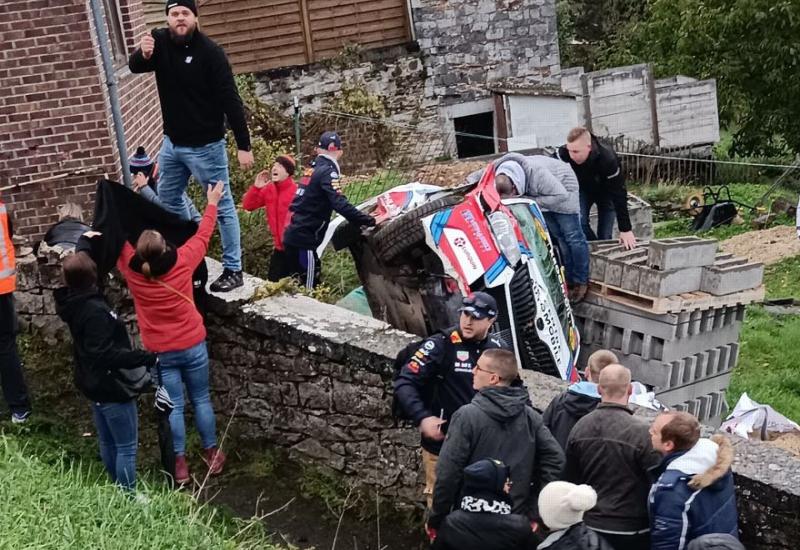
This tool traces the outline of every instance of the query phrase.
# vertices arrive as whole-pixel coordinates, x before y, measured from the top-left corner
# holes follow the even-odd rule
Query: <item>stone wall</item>
[[[251,297],[261,281],[248,276],[245,287],[232,294],[212,297],[208,326],[212,364],[212,393],[222,426],[225,418],[235,412],[232,430],[241,445],[262,440],[289,448],[296,459],[333,469],[362,488],[376,489],[399,505],[419,502],[422,480],[416,430],[395,428],[389,414],[391,399],[391,363],[398,350],[416,337],[397,331],[376,320],[300,296],[276,296],[252,302]],[[743,542],[749,550],[794,549],[800,534],[800,461],[788,453],[764,443],[735,439],[736,457],[734,467]],[[38,260],[31,255],[21,255],[18,303],[22,319],[30,326],[45,327],[60,338],[52,304],[51,290],[58,278],[57,251],[46,252]],[[565,385],[559,380],[526,370],[524,377],[534,405],[542,409]],[[130,301],[113,281],[112,299],[131,321]],[[210,281],[218,275],[222,266],[209,259]],[[652,416],[650,411],[638,410],[637,415]]]
[[[412,14],[418,43],[424,53],[434,95],[443,98],[445,104],[476,100],[488,97],[487,84],[505,82],[520,85],[538,83],[560,71],[556,21],[555,0],[467,0],[461,1],[411,0]]]

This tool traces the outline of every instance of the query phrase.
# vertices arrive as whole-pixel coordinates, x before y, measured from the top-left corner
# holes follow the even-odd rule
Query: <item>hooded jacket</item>
[[[509,162],[519,164],[525,177],[525,181],[512,180],[519,194],[532,197],[543,210],[565,214],[579,214],[579,185],[576,175],[570,166],[558,160],[539,155],[525,156],[518,153],[509,153],[492,162],[497,169],[501,164]],[[471,173],[467,178],[468,183],[477,183],[483,175],[484,169]]]
[[[601,535],[590,529],[582,522],[571,526],[567,529],[553,532],[539,545],[537,550],[613,550],[613,548]]]
[[[725,436],[717,434],[710,439],[700,439],[690,450],[667,455],[652,473],[659,478],[651,488],[649,499],[652,550],[684,550],[688,542],[703,535],[717,533],[738,537],[737,512],[733,476],[731,470],[734,452],[731,444]]]
[[[626,232],[632,229],[627,204],[627,190],[619,159],[613,150],[599,142],[596,136],[591,135],[592,149],[586,161],[581,164],[576,164],[571,158],[565,144],[558,148],[554,155],[559,160],[569,164],[573,170],[579,183],[581,193],[586,195],[594,200],[601,198],[610,199],[614,206],[616,214],[619,231]]]
[[[276,250],[284,250],[283,241],[283,234],[291,219],[289,208],[297,191],[297,185],[291,176],[279,182],[270,182],[263,187],[259,188],[253,185],[248,189],[243,198],[242,207],[249,212],[262,207],[265,207],[265,217],[273,239],[273,245]]]
[[[462,489],[463,471],[466,466],[482,459],[493,458],[501,461],[509,466],[513,485],[511,489],[512,513],[532,517],[535,513],[535,504],[538,493],[532,486],[538,487],[559,479],[564,465],[564,456],[557,442],[544,425],[541,416],[527,405],[529,395],[525,388],[492,386],[480,390],[470,403],[460,408],[453,417],[439,457],[432,509],[429,525],[435,529],[459,500]]]
[[[340,170],[338,164],[334,159],[322,154],[317,156],[312,174],[308,183],[299,185],[290,207],[291,213],[291,221],[284,234],[283,241],[286,245],[305,250],[314,250],[322,243],[334,210],[355,226],[375,226],[375,219],[361,211],[350,203],[340,189]]]
[[[115,381],[113,371],[153,365],[155,361],[155,355],[141,350],[133,350],[124,324],[106,302],[102,295],[96,290],[78,293],[73,293],[67,288],[59,288],[54,293],[58,315],[68,326],[73,340],[74,356],[74,383],[87,399],[97,402],[126,402],[131,399],[122,391]]]
[[[577,422],[568,437],[564,480],[578,484],[589,484],[598,493],[597,505],[583,516],[588,527],[596,530],[623,533],[636,533],[648,530],[647,498],[651,483],[649,470],[659,462],[661,457],[652,447],[648,424],[642,420],[633,416],[633,411],[625,405],[601,402],[596,409]]]
[[[567,441],[571,430],[580,419],[596,409],[601,399],[597,389],[597,385],[591,382],[583,381],[572,385],[564,392],[554,398],[543,413],[543,421],[559,444],[566,451]]]

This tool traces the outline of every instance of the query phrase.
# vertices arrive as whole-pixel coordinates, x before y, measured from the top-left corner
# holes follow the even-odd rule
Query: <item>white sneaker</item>
[[[30,414],[30,410],[22,413],[12,413],[11,421],[15,424],[22,424],[28,421]]]

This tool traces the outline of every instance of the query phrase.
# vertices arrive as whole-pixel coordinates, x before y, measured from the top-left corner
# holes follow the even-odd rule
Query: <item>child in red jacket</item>
[[[264,207],[266,220],[273,238],[274,248],[267,277],[269,281],[277,281],[290,275],[286,261],[283,243],[283,233],[289,223],[291,215],[289,208],[297,189],[297,185],[293,179],[296,166],[293,157],[286,155],[282,155],[277,157],[270,171],[264,170],[257,175],[254,183],[243,197],[243,208],[248,211],[252,211]]]

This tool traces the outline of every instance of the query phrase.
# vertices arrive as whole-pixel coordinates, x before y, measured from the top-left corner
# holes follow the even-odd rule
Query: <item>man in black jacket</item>
[[[564,454],[556,441],[545,426],[540,415],[528,405],[529,397],[526,388],[510,386],[519,377],[515,354],[507,350],[487,350],[482,354],[474,368],[473,387],[479,392],[470,403],[460,408],[454,415],[438,461],[432,511],[428,523],[429,528],[436,529],[456,504],[463,489],[463,470],[467,465],[482,459],[492,457],[508,465],[513,483],[510,493],[512,512],[532,518],[536,515],[536,493],[534,488],[559,479],[564,465]]]
[[[464,299],[459,320],[459,325],[433,335],[426,339],[402,368],[394,385],[395,395],[405,414],[419,429],[421,434],[422,456],[426,480],[425,494],[430,508],[435,480],[436,462],[449,425],[448,421],[460,407],[470,402],[476,393],[473,384],[473,369],[482,353],[487,350],[504,347],[504,343],[489,333],[498,313],[496,301],[488,293],[476,292]]]
[[[543,417],[545,424],[565,451],[569,434],[576,423],[586,415],[595,410],[601,399],[598,391],[596,382],[599,378],[600,372],[608,365],[617,363],[618,359],[613,353],[607,350],[597,350],[589,357],[584,375],[587,380],[574,383],[564,392],[554,398],[544,412]]]
[[[245,170],[254,164],[243,105],[237,90],[230,65],[222,48],[197,29],[197,10],[194,0],[168,0],[166,6],[168,28],[155,30],[142,36],[139,48],[130,56],[129,67],[132,73],[155,72],[165,134],[159,157],[160,176],[158,194],[165,208],[190,220],[190,214],[184,195],[190,174],[203,186],[215,185],[219,181],[225,181],[225,193],[217,206],[223,252],[223,274],[210,286],[213,292],[226,292],[243,285],[239,221],[229,183],[228,163],[225,145],[225,117],[236,138],[239,163]]]
[[[598,385],[601,401],[596,410],[579,420],[569,435],[566,452],[565,480],[577,484],[587,484],[594,488],[598,495],[597,505],[584,516],[586,525],[599,533],[617,550],[638,550],[650,548],[649,525],[647,502],[651,481],[647,471],[660,462],[661,456],[652,447],[648,424],[633,415],[628,403],[632,391],[630,370],[616,363],[605,367],[600,374]]]
[[[633,233],[627,206],[627,191],[619,160],[615,152],[602,144],[586,128],[576,127],[569,132],[566,145],[559,147],[554,156],[559,159],[570,164],[578,178],[580,189],[580,200],[582,224],[587,240],[611,240],[615,211],[619,232],[619,242],[629,249],[636,247],[636,240]],[[589,225],[589,217],[591,206],[597,204],[598,216],[598,228],[596,234]]]
[[[334,210],[353,224],[360,227],[370,227],[375,225],[375,219],[354,207],[341,192],[340,183],[341,172],[338,161],[343,152],[340,136],[335,132],[324,132],[320,138],[316,149],[317,153],[310,179],[302,181],[297,190],[296,195],[290,207],[291,220],[283,237],[288,271],[308,288],[314,288],[319,281],[321,267],[316,250],[323,240]]]

